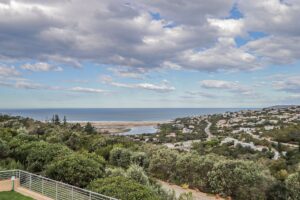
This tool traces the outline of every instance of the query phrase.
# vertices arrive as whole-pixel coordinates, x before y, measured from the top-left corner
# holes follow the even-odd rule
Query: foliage
[[[281,182],[277,182],[273,184],[272,185],[267,192],[267,200],[286,200],[287,198],[287,191],[286,187],[284,183],[280,181]]]
[[[105,163],[103,158],[97,156],[92,154],[84,153],[86,154],[73,153],[73,154],[54,160],[46,169],[46,175],[51,178],[77,186],[82,187],[86,187],[93,179],[100,178],[104,176],[104,171]]]
[[[252,162],[246,161],[236,161],[228,160],[217,163],[209,173],[209,181],[213,192],[221,194],[225,196],[231,196],[235,199],[261,199],[265,199],[265,193],[268,188],[269,184],[272,180],[271,176],[267,173],[262,173],[265,171],[256,164]]]
[[[143,185],[149,185],[149,179],[142,167],[141,167],[137,165],[133,164],[134,165],[129,165],[131,166],[127,169],[126,173],[126,177],[130,178]]]
[[[159,199],[154,192],[152,192],[149,188],[138,183],[131,179],[119,176],[120,177],[109,177],[107,178],[94,180],[88,187],[90,189],[96,192],[110,196],[120,199],[125,200],[155,200]]]
[[[107,168],[106,171],[106,177],[110,177],[121,176],[126,176],[126,172],[123,168],[117,167],[115,168]]]
[[[109,159],[111,164],[117,166],[126,168],[130,165],[131,159],[131,154],[132,154],[130,150],[123,148],[117,147],[111,150]]]
[[[133,152],[131,156],[131,162],[134,164],[136,164],[144,168],[147,168],[149,165],[149,160],[146,154],[147,153],[141,152]]]
[[[11,158],[7,158],[5,159],[1,159],[0,162],[0,166],[2,170],[17,169],[24,169],[24,166],[19,162]]]
[[[286,187],[288,191],[288,198],[289,200],[293,200],[300,199],[300,172],[296,172],[296,173],[289,175],[287,179],[286,180]]]
[[[89,122],[85,125],[84,130],[87,134],[92,134],[96,133],[96,129],[94,128],[90,122]]]
[[[299,148],[288,148],[282,140],[295,143],[299,133],[299,126],[287,126],[281,135],[279,146],[275,143],[272,148],[282,149],[282,157],[275,161],[269,150],[257,151],[239,146],[234,146],[229,143],[221,145],[222,138],[232,130],[226,130],[222,133],[217,133],[216,122],[222,117],[217,115],[211,118],[212,132],[220,136],[215,139],[193,143],[191,152],[173,150],[157,145],[135,141],[135,137],[126,137],[98,134],[94,134],[79,124],[59,123],[55,122],[51,123],[38,122],[28,118],[4,116],[0,116],[0,169],[11,169],[16,168],[28,170],[65,182],[82,187],[89,185],[92,180],[96,190],[102,191],[102,184],[108,186],[103,189],[106,195],[119,195],[124,194],[127,198],[146,199],[175,200],[175,194],[164,191],[161,186],[157,183],[156,178],[171,182],[180,185],[184,185],[210,193],[220,193],[238,200],[243,199],[258,200],[262,199],[273,200],[294,199],[299,198],[299,174],[297,170],[300,160]],[[195,125],[194,132],[184,135],[181,130],[171,124],[161,125],[159,136],[155,135],[140,136],[146,138],[156,138],[158,143],[169,141],[173,142],[202,137],[203,129],[208,125],[202,121],[200,124]],[[243,141],[271,147],[270,141],[257,140],[247,134],[237,134],[236,139]],[[183,118],[181,124],[185,127],[189,127],[189,118]],[[170,132],[174,132],[177,137],[166,137]],[[110,164],[106,169],[104,159]],[[189,198],[187,194],[182,196],[183,200]],[[275,138],[270,131],[269,136]]]
[[[171,179],[176,169],[176,165],[175,165],[178,155],[176,152],[169,149],[162,148],[154,152],[151,157],[149,166],[149,170],[155,177],[160,178],[164,180],[168,180]]]
[[[181,182],[188,183],[190,186],[198,188],[202,190],[203,191],[210,191],[210,187],[208,174],[212,169],[215,163],[225,159],[224,157],[217,156],[213,154],[211,154],[204,156],[197,156],[197,154],[186,154],[181,156],[178,160],[176,164],[176,173],[177,179],[181,181]]]
[[[4,141],[0,139],[0,159],[6,158],[9,154],[10,149],[9,148],[8,144]]]
[[[193,200],[193,196],[191,192],[187,193],[183,193],[180,195],[178,200]]]

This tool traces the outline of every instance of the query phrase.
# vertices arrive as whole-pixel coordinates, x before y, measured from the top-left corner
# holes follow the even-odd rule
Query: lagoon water
[[[51,119],[54,114],[58,114],[62,119],[65,115],[68,121],[165,121],[174,119],[180,117],[194,116],[201,115],[210,114],[223,113],[227,111],[234,111],[245,110],[245,108],[180,108],[77,108],[71,109],[0,109],[0,114],[7,114],[17,116],[29,117],[34,119],[43,121]]]
[[[127,132],[121,133],[118,135],[134,135],[145,134],[143,133],[148,134],[153,134],[157,133],[158,130],[157,127],[153,126],[135,126],[137,127],[133,127]]]

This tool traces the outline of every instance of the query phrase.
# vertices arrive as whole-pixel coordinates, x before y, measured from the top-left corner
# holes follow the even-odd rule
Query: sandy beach
[[[167,123],[170,121],[93,121],[89,123],[91,123],[99,132],[107,132],[112,133],[112,134],[125,132],[134,127],[145,126],[153,126],[155,127],[159,125],[157,124]],[[85,125],[89,122],[84,121],[73,121],[68,123],[78,123],[83,126]]]

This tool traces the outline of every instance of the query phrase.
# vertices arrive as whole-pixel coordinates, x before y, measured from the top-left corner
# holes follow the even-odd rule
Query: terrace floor
[[[0,200],[34,200],[32,199],[39,200],[52,200],[51,198],[47,197],[35,192],[22,187],[20,187],[20,184],[19,179],[16,179],[15,182],[15,192],[13,192],[11,191],[12,187],[12,181],[10,180],[6,180],[0,181]]]

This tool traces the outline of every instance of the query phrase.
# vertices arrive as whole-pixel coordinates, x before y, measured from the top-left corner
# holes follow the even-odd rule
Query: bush
[[[71,150],[66,147],[66,146],[58,144],[51,144],[43,142],[38,142],[36,145],[32,146],[32,147],[29,151],[26,161],[27,161],[27,168],[29,171],[36,172],[40,172],[44,170],[45,170],[46,166],[51,163],[54,159],[63,155],[69,155],[71,154]]]
[[[266,195],[265,193],[269,186],[269,184],[272,180],[272,179],[268,172],[264,173],[263,169],[258,166],[258,165],[248,161],[223,161],[215,165],[212,170],[209,174],[209,181],[212,189],[214,193],[219,193],[225,196],[231,196],[235,199],[247,199],[252,200],[265,199]]]
[[[298,172],[293,174],[292,174],[287,177],[286,182],[286,187],[288,191],[288,198],[289,200],[293,200],[300,199],[300,172]]]
[[[70,155],[63,158],[54,160],[46,169],[46,174],[47,176],[56,180],[68,183],[77,186],[82,187],[86,187],[92,180],[103,177],[105,172],[104,171],[104,159],[93,154],[83,153],[74,153]]]
[[[178,154],[175,151],[168,149],[163,148],[156,151],[155,151],[151,157],[149,166],[149,170],[155,177],[160,178],[166,180],[173,178],[174,173],[176,173],[176,162]]]
[[[143,185],[149,185],[149,179],[142,167],[141,167],[137,165],[130,165],[130,166],[126,172],[126,177],[130,178]]]
[[[149,165],[149,160],[146,154],[147,153],[141,152],[134,152],[133,154],[132,152],[131,161],[134,164],[136,164],[144,168],[147,168]]]
[[[209,191],[208,174],[211,171],[214,164],[216,161],[222,157],[210,156],[199,156],[196,154],[187,153],[189,154],[179,155],[176,164],[176,181],[180,183],[186,183],[193,187],[196,187],[204,191]]]
[[[4,141],[0,139],[0,157],[1,159],[5,158],[9,155],[10,149],[7,143]]]
[[[111,177],[122,176],[126,176],[126,171],[122,168],[118,167],[116,168],[107,168],[106,171],[106,177]]]
[[[94,180],[88,187],[90,189],[94,191],[105,195],[124,200],[155,200],[159,199],[154,192],[152,192],[149,188],[138,183],[131,179],[118,176],[120,177],[109,177],[107,178]]]
[[[116,166],[121,167],[127,168],[130,164],[131,160],[131,151],[130,151],[127,149],[122,148],[118,147],[112,149],[110,153],[110,157],[109,159],[111,164]]]
[[[273,184],[272,185],[268,191],[267,192],[267,200],[286,200],[287,198],[287,189],[284,183],[284,182],[279,181],[281,182],[275,182],[277,183]]]

